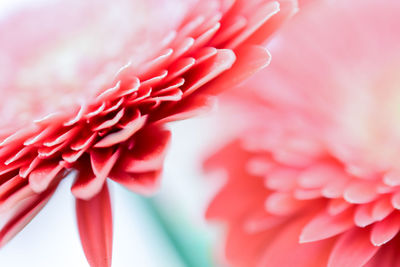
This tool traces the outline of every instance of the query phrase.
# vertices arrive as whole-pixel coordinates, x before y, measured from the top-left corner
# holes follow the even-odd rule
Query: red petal
[[[196,60],[194,58],[190,57],[186,58],[182,58],[172,65],[170,67],[168,71],[169,75],[166,80],[166,82],[168,82],[182,75],[192,67],[196,62]]]
[[[92,150],[90,154],[91,163],[93,174],[86,165],[86,170],[80,170],[78,177],[71,190],[75,197],[83,199],[90,199],[100,191],[108,175],[119,157],[119,150],[113,153],[113,149],[101,149],[97,150]]]
[[[118,123],[123,116],[125,111],[125,110],[123,107],[112,119],[106,120],[104,122],[104,119],[100,125],[97,125],[91,130],[95,131],[99,131],[108,128],[110,128]]]
[[[164,161],[166,150],[170,140],[171,135],[170,131],[154,127],[152,127],[140,132],[135,140],[135,145],[131,151],[126,152],[123,161],[120,166],[125,172],[138,173],[144,172],[155,171],[161,169]]]
[[[94,147],[100,148],[105,147],[109,147],[127,140],[128,139],[136,132],[141,128],[142,128],[146,121],[147,117],[148,116],[140,116],[140,113],[139,116],[135,119],[129,123],[121,130],[120,131],[109,134],[102,139],[97,143],[96,143]]]
[[[236,59],[235,54],[231,50],[223,49],[219,49],[216,55],[203,63],[199,65],[186,78],[186,83],[182,90],[184,93],[184,97],[192,93],[199,88],[211,80],[215,78],[223,72],[231,68]]]
[[[110,174],[110,178],[116,182],[126,187],[130,190],[137,193],[144,195],[151,195],[155,193],[159,186],[159,182],[160,178],[161,170],[160,171],[156,171],[144,173],[137,173],[133,174],[131,173],[121,172],[121,171]]]
[[[111,266],[112,252],[112,216],[109,192],[107,184],[104,184],[103,189],[95,196],[89,200],[76,199],[76,213],[80,237],[84,252],[88,261],[91,266],[100,267],[107,267]]]

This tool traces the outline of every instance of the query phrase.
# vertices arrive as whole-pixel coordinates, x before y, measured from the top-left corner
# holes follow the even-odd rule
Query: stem
[[[148,211],[165,235],[166,238],[173,247],[185,266],[192,267],[202,267],[213,266],[211,257],[209,251],[209,242],[201,234],[194,234],[198,232],[187,223],[185,219],[180,217],[175,211],[172,217],[171,213],[163,211],[163,209],[155,200],[141,197],[140,199],[142,200]],[[176,220],[178,216],[180,220]]]

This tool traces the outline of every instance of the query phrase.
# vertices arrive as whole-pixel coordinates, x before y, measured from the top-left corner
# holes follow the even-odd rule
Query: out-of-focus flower
[[[132,1],[128,0],[105,1],[65,1],[28,9],[3,20],[0,27],[0,91],[3,99],[0,111],[2,126],[0,149],[0,210],[8,214],[0,232],[0,245],[4,244],[22,228],[45,204],[53,194],[59,182],[72,171],[77,175],[71,191],[76,198],[76,211],[81,240],[87,259],[92,266],[107,266],[111,265],[112,229],[111,207],[106,180],[107,176],[135,192],[146,194],[153,192],[157,186],[170,133],[163,126],[165,122],[190,117],[206,105],[208,96],[235,85],[269,63],[269,53],[259,45],[289,16],[296,10],[296,1],[272,1],[268,0],[240,1],[220,0],[199,2],[171,0]]]
[[[316,267],[399,266],[400,260],[398,253],[400,222],[400,127],[400,36],[397,32],[400,25],[400,2],[395,0],[382,2],[360,0],[356,1],[332,1],[310,5],[293,18],[271,43],[272,62],[268,68],[245,84],[231,99],[230,117],[223,118],[238,124],[244,118],[247,129],[236,139],[206,161],[206,169],[224,168],[228,180],[212,201],[207,212],[207,217],[227,222],[226,258],[235,266],[293,266]],[[242,94],[244,89],[248,90],[248,95]]]

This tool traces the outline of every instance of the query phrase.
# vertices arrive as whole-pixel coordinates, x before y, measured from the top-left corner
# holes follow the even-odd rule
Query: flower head
[[[111,262],[112,232],[111,208],[106,179],[111,179],[138,193],[149,194],[157,187],[170,134],[164,127],[165,122],[190,117],[207,104],[207,97],[242,81],[269,62],[269,54],[260,45],[296,8],[295,1],[197,1],[169,1],[162,0],[140,1],[119,0],[115,1],[73,1],[59,2],[46,7],[28,9],[4,21],[0,29],[0,47],[3,52],[0,56],[2,78],[0,88],[3,98],[0,113],[2,124],[0,151],[0,210],[10,214],[0,232],[0,245],[4,244],[26,224],[43,206],[54,192],[59,182],[71,172],[77,173],[71,190],[76,198],[76,210],[81,239],[89,263],[93,266],[109,266]]]
[[[272,42],[270,48],[273,58],[270,67],[246,83],[243,88],[252,88],[251,94],[246,95],[240,90],[232,97],[237,116],[246,118],[247,130],[234,141],[219,151],[206,162],[206,168],[222,167],[226,170],[227,181],[210,205],[206,216],[226,221],[229,226],[226,243],[226,253],[228,260],[235,266],[326,266],[334,267],[381,266],[396,266],[400,260],[396,253],[400,235],[400,178],[399,174],[400,128],[398,127],[400,101],[400,35],[394,33],[400,23],[396,10],[400,8],[399,1],[376,2],[372,1],[332,1],[310,5],[293,18]]]

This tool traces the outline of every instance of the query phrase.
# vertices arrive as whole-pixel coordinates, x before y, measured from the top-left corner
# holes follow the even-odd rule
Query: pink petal
[[[280,10],[277,13],[272,10],[271,15],[265,14],[269,19],[251,35],[243,44],[256,44],[264,42],[266,39],[266,37],[270,37],[283,23],[295,14],[298,10],[298,5],[297,0],[287,0],[283,1],[279,0],[280,1],[276,1],[279,5],[278,9]]]
[[[322,164],[316,164],[311,166],[307,168],[302,172],[298,178],[300,186],[307,188],[319,188],[324,186],[329,181],[334,180],[337,176],[341,175],[343,171],[338,169],[338,167],[331,164],[326,164],[320,163]]]
[[[64,169],[64,164],[60,163],[49,163],[41,166],[32,171],[29,176],[29,184],[33,191],[37,193],[43,192],[43,191],[47,189],[51,182],[55,179],[57,174],[62,170]]]
[[[166,80],[167,82],[182,75],[187,71],[193,67],[196,61],[194,58],[190,57],[186,58],[183,58],[178,61],[174,64],[172,65],[168,71],[169,75]]]
[[[273,1],[261,6],[255,10],[254,14],[250,17],[245,29],[242,31],[233,39],[225,46],[228,48],[233,49],[244,42],[266,22],[266,21],[279,12],[279,4],[277,1]],[[264,35],[264,37],[266,36],[268,35]]]
[[[181,88],[185,97],[193,92],[200,87],[204,85],[221,74],[223,72],[231,68],[236,59],[235,54],[230,50],[224,49],[220,49],[215,56],[204,62],[198,66],[194,69],[192,74],[188,77],[187,77],[185,86]]]
[[[23,178],[19,175],[12,177],[8,177],[8,179],[0,185],[0,211],[6,211],[10,209],[22,200],[35,195],[35,194],[29,186],[27,180]]]
[[[283,193],[276,192],[274,193],[270,194],[265,203],[265,207],[267,211],[273,214],[280,215],[287,215],[296,211],[297,211],[306,205],[306,203],[308,202],[295,199],[291,194],[287,193]]]
[[[390,241],[399,232],[400,228],[400,215],[396,212],[391,215],[382,221],[374,224],[372,229],[371,232],[371,240],[372,244],[376,246],[380,246]]]
[[[400,185],[400,173],[398,172],[388,172],[390,173],[385,174],[383,178],[384,183],[389,186],[396,186]]]
[[[247,218],[244,223],[244,230],[247,232],[252,234],[267,230],[284,223],[288,220],[284,217],[273,216],[269,216],[269,215],[266,211],[257,209],[253,212],[249,212]]]
[[[332,215],[336,215],[342,212],[348,208],[354,206],[350,203],[341,198],[337,198],[335,199],[331,199],[328,206],[328,213]]]
[[[24,140],[29,137],[33,134],[37,132],[38,128],[36,125],[32,125],[34,126],[26,127],[25,127],[20,130],[9,136],[0,143],[0,146],[4,146],[8,145]]]
[[[353,209],[349,209],[337,215],[331,215],[327,213],[322,213],[313,218],[303,229],[300,236],[300,243],[312,242],[328,238],[334,236],[343,232],[349,229],[354,226],[353,217]]]
[[[289,168],[285,168],[281,167],[283,168],[277,168],[270,171],[269,171],[265,180],[265,186],[270,189],[278,191],[283,191],[283,192],[292,190],[296,187],[297,183],[297,179],[296,179],[300,171]]]
[[[29,202],[29,203],[16,213],[2,228],[0,232],[0,248],[5,244],[11,239],[28,224],[43,207],[47,203],[54,192],[54,189],[45,192],[39,195],[34,196]]]
[[[112,216],[109,192],[107,184],[104,184],[103,188],[99,193],[89,200],[76,199],[76,212],[79,231],[81,241],[87,260],[91,266],[102,267],[111,267],[112,251]]]
[[[379,247],[372,245],[369,239],[369,232],[368,230],[355,227],[353,229],[343,234],[339,239],[335,245],[330,256],[328,263],[328,267],[360,267],[367,263],[374,255],[378,251]]]
[[[397,242],[390,242],[390,243],[379,249],[379,250],[369,262],[364,266],[362,267],[400,267],[400,260],[398,256],[398,247],[396,243]]]
[[[372,216],[375,220],[379,221],[382,220],[388,216],[394,209],[394,208],[392,205],[389,197],[385,197],[376,201],[372,209]]]
[[[332,246],[332,240],[308,243],[306,244],[299,244],[298,239],[299,234],[305,223],[305,222],[309,220],[309,216],[299,216],[299,218],[291,220],[286,224],[275,229],[275,237],[267,246],[264,242],[264,250],[259,249],[262,254],[257,266],[261,267],[266,266],[279,266],[314,267],[318,267],[325,266]]]
[[[230,23],[225,24],[226,27],[221,29],[218,35],[213,38],[212,43],[215,46],[219,46],[231,38],[241,30],[247,25],[247,19],[242,16],[236,16]]]
[[[194,51],[194,55],[193,56],[195,59],[196,65],[202,64],[205,61],[214,56],[218,53],[218,49],[217,49],[213,47],[206,47],[204,48],[197,50],[199,51]]]
[[[182,120],[193,117],[193,116],[204,113],[212,109],[215,105],[216,100],[207,96],[198,96],[200,97],[191,98],[181,101],[181,104],[177,106],[178,107],[172,111],[174,112],[169,112],[170,115],[163,118],[157,121],[159,124],[174,121]]]
[[[355,213],[354,214],[354,222],[357,226],[362,227],[369,225],[375,221],[375,219],[372,215],[372,208],[373,204],[371,203],[367,204],[359,205],[356,209]]]
[[[207,85],[201,93],[217,94],[228,88],[234,87],[258,71],[262,69],[268,65],[271,59],[269,52],[264,48],[260,46],[246,46],[235,51],[236,56],[237,60],[233,65],[229,72],[224,73],[214,80]]]
[[[329,182],[328,184],[323,187],[322,191],[322,195],[326,197],[327,198],[337,198],[342,197],[344,191],[347,185],[348,181],[346,178],[338,177],[338,178]]]
[[[398,210],[400,210],[400,192],[397,193],[393,194],[395,195],[392,195],[391,199],[391,203],[394,208]]]
[[[377,195],[375,184],[374,184],[370,182],[354,182],[347,186],[344,192],[344,197],[348,202],[358,204],[367,203],[375,199]]]

